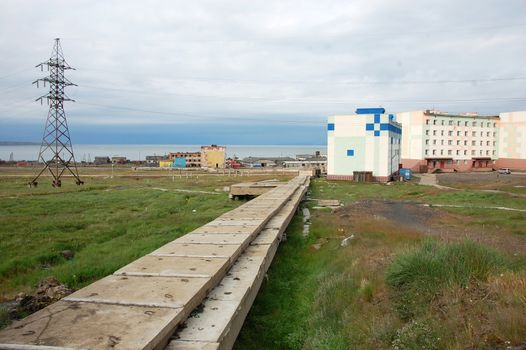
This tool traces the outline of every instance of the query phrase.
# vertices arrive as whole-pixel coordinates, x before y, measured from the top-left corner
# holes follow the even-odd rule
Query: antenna
[[[55,38],[53,49],[50,59],[37,65],[43,71],[44,65],[50,73],[49,76],[35,80],[33,83],[39,87],[39,83],[43,83],[44,87],[49,83],[49,92],[35,100],[41,102],[41,105],[45,99],[49,108],[43,136],[38,158],[38,161],[45,164],[44,168],[29,182],[29,187],[36,187],[38,184],[37,179],[48,169],[53,178],[52,187],[61,187],[61,177],[67,170],[75,178],[75,182],[78,186],[84,183],[79,177],[74,155],[66,117],[63,106],[63,101],[74,101],[67,96],[64,91],[65,87],[70,86],[77,86],[68,80],[64,75],[65,70],[75,69],[68,65],[64,58],[59,38]]]

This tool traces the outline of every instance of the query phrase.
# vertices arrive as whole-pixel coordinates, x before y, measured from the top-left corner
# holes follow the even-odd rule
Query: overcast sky
[[[434,108],[451,112],[477,111],[484,114],[526,109],[526,0],[437,0],[255,1],[50,1],[1,0],[0,8],[0,140],[39,141],[48,109],[33,100],[46,91],[31,85],[31,81],[46,74],[33,66],[49,58],[54,38],[60,36],[65,58],[77,71],[67,71],[69,79],[80,86],[67,88],[68,95],[78,101],[65,106],[74,143],[180,143],[271,144],[324,144],[326,140],[326,116],[336,114],[350,114],[358,107],[383,106],[390,112]]]

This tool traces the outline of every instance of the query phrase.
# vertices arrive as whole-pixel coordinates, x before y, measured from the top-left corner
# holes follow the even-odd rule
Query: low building
[[[152,167],[154,167],[159,166],[159,162],[162,160],[166,160],[169,158],[166,156],[162,156],[155,155],[151,156],[146,156],[146,165]]]
[[[201,146],[201,168],[218,169],[224,169],[226,164],[225,162],[226,158],[226,146],[211,145],[209,146]]]
[[[351,180],[355,177],[360,177],[365,174],[378,181],[389,181],[399,171],[400,153],[401,125],[395,121],[394,115],[385,113],[385,108],[358,108],[355,115],[345,115],[329,116],[328,124],[327,178],[331,180]]]
[[[97,165],[102,165],[111,163],[111,161],[109,157],[105,156],[106,157],[97,156],[95,157],[94,158],[94,164]]]
[[[201,152],[171,152],[167,155],[170,160],[174,160],[179,159],[177,163],[177,167],[182,168],[183,160],[181,159],[184,159],[184,167],[193,168],[197,168],[201,167]]]
[[[113,156],[111,159],[111,163],[114,164],[126,164],[127,162],[127,158],[123,156]]]
[[[326,173],[327,165],[327,160],[325,159],[318,159],[312,160],[308,159],[310,160],[301,160],[285,161],[283,165],[285,168],[306,169],[319,169],[322,173]]]
[[[159,163],[159,167],[164,168],[172,168],[174,162],[175,161],[166,159],[167,160],[160,160]]]
[[[289,157],[247,157],[242,160],[242,163],[247,167],[253,167],[257,168],[264,167],[280,167],[284,166],[284,163],[288,161],[293,161],[296,159]]]

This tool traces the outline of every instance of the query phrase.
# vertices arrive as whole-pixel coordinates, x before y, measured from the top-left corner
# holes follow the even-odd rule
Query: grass
[[[524,259],[486,245],[469,241],[442,241],[438,238],[428,238],[397,223],[374,218],[376,214],[356,206],[357,211],[332,213],[325,210],[311,210],[311,234],[303,238],[301,221],[297,216],[288,229],[288,240],[282,243],[268,273],[268,278],[259,293],[235,345],[235,349],[461,349],[469,348],[491,349],[520,344],[526,331],[526,274]],[[338,199],[349,205],[358,200],[375,199],[395,201],[427,202],[431,200],[449,200],[449,204],[474,201],[488,205],[487,200],[498,200],[507,206],[516,205],[513,198],[498,193],[479,200],[473,197],[477,190],[459,191],[453,194],[433,188],[406,184],[381,185],[333,182],[317,179],[311,185],[312,198]],[[474,217],[465,209],[454,212],[455,226],[457,230],[472,229],[474,220],[485,216],[487,220],[495,219],[503,213],[494,211]],[[497,234],[506,236],[513,233],[513,225],[503,225]],[[339,247],[340,240],[353,234],[354,238],[348,247]],[[518,224],[524,225],[525,221],[523,217],[515,219]],[[438,213],[444,213],[447,209],[431,208]]]
[[[78,288],[113,272],[124,265],[168,242],[208,222],[242,203],[228,199],[227,193],[221,191],[213,194],[175,192],[179,189],[202,190],[212,191],[235,182],[239,182],[239,178],[216,176],[209,178],[176,179],[166,178],[115,179],[95,178],[88,180],[86,185],[78,187],[65,180],[63,188],[57,189],[41,184],[36,191],[26,187],[23,179],[16,178],[0,179],[0,284],[0,301],[12,299],[18,292],[30,292],[44,277],[53,276],[70,287]],[[60,255],[63,250],[71,250],[76,254],[72,260],[67,260]],[[243,181],[257,179],[244,177]]]

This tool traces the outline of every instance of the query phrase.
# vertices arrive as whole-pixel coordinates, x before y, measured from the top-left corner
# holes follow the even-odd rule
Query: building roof
[[[385,109],[383,108],[357,108],[355,113],[358,114],[385,114]]]

